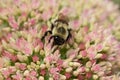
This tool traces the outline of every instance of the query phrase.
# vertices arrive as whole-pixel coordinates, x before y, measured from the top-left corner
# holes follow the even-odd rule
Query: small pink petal
[[[38,80],[38,78],[36,77],[32,77],[33,80]]]
[[[30,55],[32,52],[31,48],[28,47],[24,48],[24,50],[25,54]]]
[[[10,74],[11,73],[7,70],[3,70],[2,73],[6,79],[7,78],[8,78]]]
[[[85,35],[84,39],[86,42],[90,42],[91,40],[91,36],[89,35]]]
[[[25,12],[29,10],[28,5],[26,3],[22,3],[19,7],[21,11],[21,12]]]
[[[27,13],[26,12],[22,12],[21,15],[23,17],[27,17]]]
[[[48,4],[52,7],[55,7],[56,5],[56,0],[46,0]]]
[[[30,25],[34,25],[36,22],[36,20],[34,19],[30,19],[29,22]]]
[[[0,58],[0,69],[3,68],[4,62],[4,58]]]
[[[3,56],[8,58],[11,59],[12,59],[12,58],[14,55],[7,51],[3,50],[2,53]]]
[[[49,19],[51,17],[52,13],[52,11],[50,10],[46,11],[44,11],[41,16],[44,21],[45,19],[45,21]]]
[[[53,76],[54,80],[59,80],[60,77],[59,74],[53,74]]]
[[[95,52],[95,47],[92,46],[88,48],[87,52],[90,53]]]
[[[17,61],[17,56],[16,55],[12,55],[11,58],[12,61],[15,62]]]
[[[41,30],[43,34],[44,33],[47,31],[48,27],[47,25],[43,25]]]
[[[33,9],[37,9],[39,7],[40,3],[40,1],[38,0],[32,0],[31,5]]]
[[[108,59],[108,60],[113,61],[116,59],[114,56],[110,56]]]
[[[32,57],[33,62],[37,62],[39,59],[39,57],[35,55],[35,56]]]
[[[80,25],[80,21],[76,20],[75,20],[71,22],[71,25],[74,30],[78,30]]]
[[[100,65],[96,64],[97,65],[93,65],[92,70],[95,71],[100,71]]]
[[[80,50],[84,50],[85,48],[85,44],[84,43],[80,43],[79,46]]]
[[[52,55],[52,60],[57,62],[59,58],[60,54],[59,55],[59,50],[56,50],[54,53],[53,57]]]
[[[20,0],[14,0],[14,4],[16,4],[16,5],[20,3]]]
[[[8,32],[7,39],[9,39],[13,36],[11,35],[13,34],[9,33]]]
[[[65,16],[70,14],[70,13],[74,12],[74,9],[70,7],[64,7],[61,11],[61,13],[65,15]]]
[[[68,79],[72,76],[71,73],[65,73],[66,79]]]
[[[46,70],[45,69],[41,69],[43,70],[40,70],[40,73],[43,77],[46,73]]]
[[[56,74],[58,70],[59,72],[59,69],[57,68],[51,68],[50,71],[51,74]]]
[[[30,76],[26,76],[25,80],[32,80]]]
[[[71,49],[72,50],[68,50],[66,54],[67,54],[68,58],[71,58],[72,59],[76,57],[78,53],[78,51],[77,53],[78,49],[75,50]]]
[[[9,68],[8,69],[8,70],[11,74],[15,72],[17,70],[15,68],[11,67]]]
[[[97,52],[98,51],[101,51],[103,48],[102,44],[98,44],[96,47]]]
[[[58,58],[57,65],[60,66],[63,64],[63,60],[59,59]]]
[[[83,29],[85,33],[87,33],[89,29],[88,26],[84,26]]]
[[[15,29],[18,29],[19,25],[18,24],[15,20],[15,18],[10,16],[8,19],[8,21],[11,27]]]
[[[41,50],[43,47],[43,42],[39,39],[35,39],[33,43],[34,48],[35,47],[39,45]]]
[[[89,78],[87,79],[91,78],[92,74],[93,73],[88,72],[87,74],[86,72],[86,78]]]
[[[22,63],[24,64],[21,63],[19,66],[19,67],[21,70],[25,70],[26,68],[26,64]]]
[[[45,57],[45,61],[47,62],[51,62],[52,61],[52,57],[53,56],[49,55]]]
[[[28,30],[28,34],[31,34],[32,36],[37,35],[37,29],[35,28],[31,28]]]
[[[80,52],[82,56],[82,57],[86,57],[87,56],[87,52],[88,51],[84,50]]]
[[[80,72],[84,72],[85,71],[85,67],[80,67],[79,70]]]
[[[0,6],[0,12],[4,11],[3,10],[2,6],[1,8]]]
[[[84,80],[84,77],[82,75],[78,75],[78,79],[80,80]]]
[[[62,66],[57,66],[58,70],[59,68],[58,72],[60,72],[62,70]]]
[[[101,59],[107,59],[107,54],[104,54],[103,52]]]
[[[95,64],[96,62],[96,60],[94,59],[90,61],[92,62],[90,63]]]
[[[30,72],[30,75],[33,76],[37,76],[37,72],[33,70],[33,71]]]
[[[15,79],[16,80],[21,80],[22,79],[22,75],[18,73],[15,75],[13,75],[13,80]]]
[[[91,60],[95,58],[95,53],[88,53],[87,55],[90,59]]]
[[[12,80],[9,76],[6,80]]]

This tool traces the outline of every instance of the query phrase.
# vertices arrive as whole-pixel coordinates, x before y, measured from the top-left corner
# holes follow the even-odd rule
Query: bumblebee
[[[70,31],[71,33],[71,29],[69,27],[68,21],[69,23],[68,17],[64,16],[63,14],[59,14],[58,19],[54,21],[55,22],[51,24],[51,29],[50,30],[45,32],[44,36],[42,38],[43,41],[46,35],[47,37],[48,33],[52,35],[49,40],[49,43],[52,38],[53,40],[53,45],[62,45],[70,39],[71,35]]]

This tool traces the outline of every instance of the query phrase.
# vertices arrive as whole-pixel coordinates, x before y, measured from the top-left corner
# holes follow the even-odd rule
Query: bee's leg
[[[53,30],[54,26],[53,22],[51,25],[51,30]]]
[[[43,41],[45,37],[49,34],[52,34],[52,31],[48,30],[50,31],[46,31],[44,35],[41,39]]]
[[[54,36],[51,36],[49,40],[49,43],[52,41],[50,40],[54,38]],[[51,47],[53,47],[55,44],[53,40]]]
[[[52,35],[49,40],[49,44],[50,42],[53,37]]]
[[[56,46],[54,41],[53,39],[51,47],[52,49],[52,53],[54,53],[58,48],[58,46]],[[52,39],[56,36],[51,36],[49,40],[49,44],[51,42],[51,38]]]
[[[70,34],[71,29],[68,29],[68,33],[69,33],[67,38],[66,41],[68,41],[72,36],[71,32]]]

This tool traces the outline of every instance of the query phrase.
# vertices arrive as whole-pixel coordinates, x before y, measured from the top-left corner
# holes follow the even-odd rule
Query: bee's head
[[[54,22],[53,26],[55,27],[52,29],[52,32],[54,36],[59,36],[60,38],[59,39],[61,38],[65,40],[66,40],[69,33],[68,33],[68,28],[69,28],[68,22],[69,20],[68,20],[68,17],[63,15],[63,14],[59,14],[58,19]],[[57,38],[58,39],[58,38]],[[58,40],[57,41],[58,41]]]
[[[61,13],[61,15],[60,13],[57,20],[56,20],[54,24],[55,28],[54,32],[55,31],[58,31],[55,33],[58,33],[62,35],[65,35],[67,33],[68,25],[69,27],[68,22],[69,21],[67,16],[66,16]]]

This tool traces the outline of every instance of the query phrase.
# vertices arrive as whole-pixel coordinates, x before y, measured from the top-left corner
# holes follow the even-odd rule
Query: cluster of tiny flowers
[[[119,74],[120,66],[120,41],[119,43],[120,37],[120,15],[116,5],[109,0],[0,0],[0,80],[119,80],[120,78]],[[45,32],[49,29],[51,25],[61,12],[63,14],[69,18],[69,27],[73,30],[71,31],[72,37],[66,43],[61,46],[52,46],[53,40],[50,42],[48,42],[51,35],[46,36],[43,42],[41,39]]]

